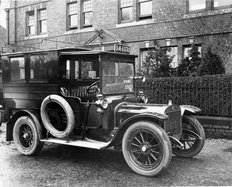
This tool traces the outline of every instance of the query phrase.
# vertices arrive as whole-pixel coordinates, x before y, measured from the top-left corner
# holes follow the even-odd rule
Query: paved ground
[[[179,186],[183,185],[188,186],[195,185],[193,186],[212,185],[210,186],[232,185],[232,141],[224,140],[207,140],[203,150],[197,157],[190,159],[184,159],[173,156],[170,166],[159,176],[150,178],[137,175],[129,169],[124,160],[121,152],[109,150],[100,151],[66,146],[54,145],[55,144],[46,145],[40,155],[35,157],[28,157],[19,154],[15,148],[13,143],[9,143],[5,142],[5,126],[0,126],[0,187],[11,186],[13,187],[24,186],[108,186]]]

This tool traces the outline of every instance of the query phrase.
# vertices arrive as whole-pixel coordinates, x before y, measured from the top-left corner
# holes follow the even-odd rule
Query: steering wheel
[[[96,94],[100,91],[97,85],[99,82],[99,80],[96,81],[89,86],[86,91],[88,94]]]

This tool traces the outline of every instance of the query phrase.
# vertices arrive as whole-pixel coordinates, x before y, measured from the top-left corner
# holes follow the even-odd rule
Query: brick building
[[[228,73],[232,72],[232,65],[231,56],[232,50],[231,46],[232,41],[231,37],[232,27],[231,23],[232,7],[232,0],[27,0],[21,1],[11,1],[10,9],[7,12],[7,29],[8,27],[7,41],[10,48],[15,51],[31,50],[55,48],[75,46],[89,47],[93,49],[109,50],[113,50],[114,43],[121,42],[131,47],[131,53],[139,56],[137,63],[137,69],[141,66],[142,61],[148,49],[154,47],[154,43],[158,41],[161,46],[171,48],[170,54],[175,55],[172,65],[177,66],[181,59],[187,55],[187,52],[192,43],[199,46],[199,51],[203,54],[208,46],[213,46],[213,51],[220,55],[224,61]]]

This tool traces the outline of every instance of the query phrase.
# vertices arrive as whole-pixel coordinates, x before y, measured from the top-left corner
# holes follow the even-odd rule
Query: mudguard
[[[192,113],[196,113],[201,111],[202,110],[194,106],[190,105],[180,105],[181,111],[181,116],[183,116],[186,111]]]
[[[114,145],[118,143],[116,142],[119,142],[127,128],[136,121],[141,120],[161,121],[165,121],[169,118],[168,117],[166,114],[162,114],[153,112],[151,113],[145,113],[139,114],[132,116],[121,123],[122,124],[118,125],[120,126],[115,128],[115,132],[116,133],[112,134],[113,138],[111,142],[107,147],[113,146]]]
[[[6,141],[10,141],[13,140],[13,131],[14,125],[17,119],[22,116],[26,115],[31,117],[35,123],[37,128],[37,130],[41,133],[37,133],[39,134],[39,138],[41,139],[44,137],[41,137],[42,131],[42,127],[40,121],[39,122],[40,118],[39,113],[33,110],[20,110],[22,111],[17,111],[7,123],[6,128]]]

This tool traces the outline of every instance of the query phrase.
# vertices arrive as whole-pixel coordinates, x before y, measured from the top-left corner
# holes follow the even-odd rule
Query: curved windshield
[[[102,67],[102,90],[104,94],[114,94],[125,93],[134,92],[133,83],[133,81],[132,77],[134,76],[134,65],[131,63],[108,62],[103,62]]]

